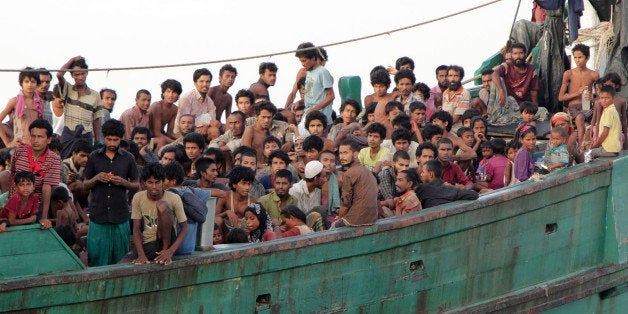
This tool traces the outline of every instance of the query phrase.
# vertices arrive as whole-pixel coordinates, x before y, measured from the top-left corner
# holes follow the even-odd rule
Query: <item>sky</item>
[[[0,21],[4,46],[0,69],[20,69],[27,66],[57,69],[73,56],[84,56],[90,68],[102,68],[158,65],[217,60],[294,50],[300,43],[308,41],[323,46],[330,43],[387,31],[444,16],[490,1],[449,0],[445,1],[424,0],[418,1],[333,1],[323,0],[311,2],[277,1],[215,1],[193,0],[166,1],[160,0],[144,1],[50,1],[36,0],[5,3],[5,16]],[[432,86],[436,84],[434,69],[440,64],[456,64],[465,67],[466,78],[470,78],[481,62],[499,50],[507,41],[518,0],[504,0],[484,8],[415,28],[375,38],[327,48],[329,59],[326,67],[335,79],[336,98],[333,108],[338,108],[341,102],[337,88],[338,77],[359,75],[362,80],[362,99],[372,92],[368,76],[371,69],[376,65],[393,66],[397,57],[408,56],[414,59],[416,80]],[[124,110],[133,106],[136,90],[147,89],[152,93],[154,102],[160,98],[160,83],[167,79],[176,79],[182,83],[184,92],[193,89],[192,74],[196,68],[206,67],[215,75],[211,86],[218,85],[218,71],[224,63],[198,66],[150,70],[90,72],[87,81],[89,87],[96,90],[106,87],[116,89],[118,97],[112,116],[117,118]],[[262,62],[275,62],[279,68],[276,85],[269,89],[271,101],[282,109],[301,65],[293,53],[230,63],[238,69],[238,76],[229,93],[233,95],[239,90],[258,80],[258,65]],[[0,73],[0,101],[7,101],[19,92],[18,73]],[[532,1],[522,1],[518,19],[530,19]]]

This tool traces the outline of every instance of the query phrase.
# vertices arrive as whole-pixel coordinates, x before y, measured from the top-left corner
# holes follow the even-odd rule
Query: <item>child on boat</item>
[[[527,180],[532,176],[534,172],[535,167],[534,161],[532,156],[532,152],[535,147],[536,143],[536,129],[534,126],[526,125],[521,128],[520,133],[519,139],[522,144],[522,146],[518,151],[515,158],[514,165],[515,174],[515,178],[521,182]]]
[[[613,104],[613,100],[616,93],[614,87],[606,85],[602,87],[599,97],[603,110],[599,123],[599,135],[591,150],[585,153],[585,162],[593,158],[602,157],[608,157],[617,156],[622,147],[620,139],[622,135],[622,127],[619,114]]]
[[[568,137],[567,130],[561,127],[555,127],[551,129],[550,138],[550,142],[545,153],[544,160],[544,164],[547,169],[551,171],[557,169],[562,168],[569,165],[569,154],[568,150],[567,141]]]
[[[34,192],[35,176],[33,173],[26,171],[21,171],[16,174],[14,178],[14,182],[16,186],[16,193],[8,199],[7,203],[3,209],[0,209],[0,232],[4,231],[8,225],[23,225],[35,223],[37,219],[37,213],[39,209],[39,196]]]
[[[516,155],[518,151],[521,147],[521,143],[516,139],[512,139],[506,146],[506,156],[509,161],[504,171],[504,186],[509,186],[519,182],[515,177],[514,168],[514,163]]]
[[[379,173],[381,169],[383,161],[385,161],[386,156],[389,154],[389,150],[381,145],[386,135],[386,130],[385,126],[379,123],[373,123],[366,128],[368,147],[362,148],[359,153],[358,158],[361,164],[365,166],[370,170]]]
[[[306,223],[306,216],[297,206],[293,205],[288,205],[281,210],[281,217],[283,222],[282,226],[276,228],[277,236],[282,238],[301,235],[309,234],[314,232]]]
[[[482,152],[486,159],[488,155],[488,151],[490,151],[490,156],[487,160],[484,170],[484,181],[477,182],[475,188],[477,190],[481,193],[501,188],[505,186],[505,174],[507,170],[511,171],[512,167],[508,168],[511,163],[509,159],[504,155],[506,147],[506,142],[500,138],[494,138],[489,141],[488,148],[483,148]],[[513,159],[515,154],[513,152]],[[486,150],[487,154],[484,154]]]
[[[272,240],[276,238],[276,236],[273,231],[271,220],[270,216],[260,203],[253,203],[248,205],[244,211],[244,216],[246,220],[246,227],[248,231],[248,241],[251,243],[262,242]]]
[[[474,131],[469,127],[463,126],[458,129],[457,134],[467,146],[473,147],[474,137]],[[473,164],[473,160],[458,160],[457,163],[465,174],[471,181],[475,182],[475,168]],[[465,152],[461,149],[457,149],[456,155],[459,156]]]
[[[535,116],[538,111],[538,107],[533,103],[529,101],[525,101],[520,104],[520,112],[522,120],[517,127],[513,139],[520,140],[521,131],[523,127],[528,126],[536,127],[536,124],[534,120]]]

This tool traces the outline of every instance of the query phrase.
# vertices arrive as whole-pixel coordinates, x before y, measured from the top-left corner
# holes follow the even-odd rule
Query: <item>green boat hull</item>
[[[301,237],[198,253],[167,266],[155,265],[142,266],[122,265],[0,279],[0,311],[29,311],[54,313],[123,312],[243,313],[258,312],[280,313],[289,312],[319,313],[500,312],[508,313],[523,311],[560,313],[589,312],[619,313],[628,308],[628,219],[628,156],[610,160],[601,160],[553,173],[540,183],[527,182],[482,196],[478,201],[453,203],[404,216],[379,221],[373,226],[335,230]]]

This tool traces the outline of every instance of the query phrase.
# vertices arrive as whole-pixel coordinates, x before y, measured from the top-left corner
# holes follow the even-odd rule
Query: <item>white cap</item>
[[[210,114],[206,113],[200,115],[195,118],[195,125],[196,127],[209,126],[210,122],[212,119]]]
[[[316,160],[315,160],[308,162],[305,167],[305,178],[307,179],[311,179],[315,177],[319,174],[320,174],[324,167],[322,163]]]

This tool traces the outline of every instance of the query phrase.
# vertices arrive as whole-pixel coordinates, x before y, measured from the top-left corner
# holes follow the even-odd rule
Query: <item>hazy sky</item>
[[[306,41],[321,45],[380,32],[417,23],[466,9],[490,1],[434,0],[408,1],[316,1],[312,2],[278,1],[213,1],[191,0],[167,1],[43,1],[7,2],[4,17],[0,21],[4,49],[0,69],[28,67],[60,68],[71,56],[83,55],[91,68],[155,65],[226,59],[295,49],[299,43]],[[337,96],[334,107],[340,106],[336,83],[341,76],[358,75],[362,78],[362,98],[372,92],[367,73],[376,65],[392,66],[398,57],[409,56],[415,60],[417,80],[435,86],[434,68],[442,63],[463,65],[469,78],[483,61],[502,47],[507,40],[518,0],[504,0],[490,6],[424,26],[376,38],[328,48],[329,60],[327,67],[335,79]],[[119,96],[112,116],[117,117],[133,104],[136,91],[143,88],[152,92],[154,101],[160,97],[160,83],[169,77],[182,82],[184,92],[193,88],[192,73],[198,66],[166,69],[111,72],[90,72],[87,84],[94,89],[109,87],[117,90]],[[247,88],[258,79],[258,64],[265,61],[275,62],[279,67],[277,84],[270,88],[271,101],[282,108],[300,65],[297,58],[291,54],[231,63],[238,69],[238,76],[230,92],[233,96],[240,88]],[[0,101],[6,102],[18,93],[17,73],[0,73]],[[530,19],[532,1],[523,1],[518,18]],[[222,64],[204,65],[215,74],[212,86],[217,84],[218,71]]]

